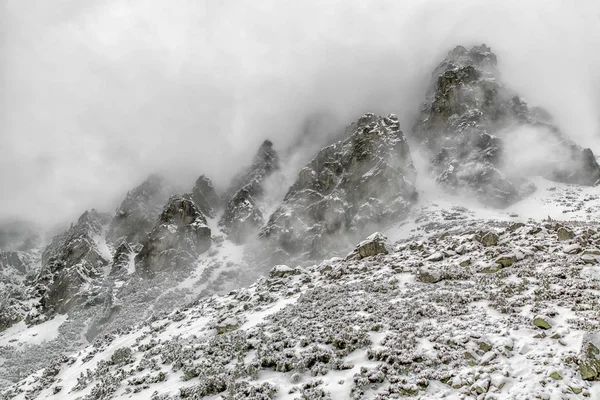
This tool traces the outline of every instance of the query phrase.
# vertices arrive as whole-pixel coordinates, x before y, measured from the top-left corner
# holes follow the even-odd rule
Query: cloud
[[[241,166],[248,163],[261,142],[269,137],[281,151],[299,142],[297,137],[315,116],[325,115],[333,126],[348,124],[364,112],[397,113],[406,132],[423,98],[432,69],[454,45],[489,44],[497,55],[505,81],[532,103],[550,109],[564,132],[600,154],[600,52],[600,4],[596,1],[460,1],[268,0],[249,2],[226,0],[191,1],[103,0],[91,3],[71,0],[57,2],[6,0],[0,18],[3,33],[0,108],[0,216],[22,215],[45,223],[78,216],[85,208],[96,207],[111,212],[126,192],[152,171],[166,171],[191,186],[198,174],[205,173],[223,187]],[[313,134],[311,153],[322,137]]]

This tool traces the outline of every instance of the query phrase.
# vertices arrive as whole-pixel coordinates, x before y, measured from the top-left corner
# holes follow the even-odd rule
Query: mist
[[[408,132],[429,84],[431,71],[455,45],[488,44],[496,54],[503,79],[532,105],[539,105],[551,112],[558,126],[572,139],[600,154],[600,4],[596,1],[424,1],[279,1],[235,2],[228,0],[194,2],[182,0],[163,2],[146,0],[82,2],[78,1],[6,0],[0,10],[2,68],[0,74],[0,218],[21,217],[47,225],[74,218],[90,207],[112,212],[127,191],[141,182],[149,173],[162,172],[190,187],[202,172],[215,181],[217,187],[224,189],[235,172],[250,162],[262,140],[269,138],[281,154],[290,156],[288,165],[299,166],[340,130],[367,111],[398,114],[403,132]]]

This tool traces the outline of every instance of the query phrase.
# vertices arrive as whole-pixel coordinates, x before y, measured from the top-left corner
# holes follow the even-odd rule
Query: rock
[[[220,227],[234,243],[240,244],[244,243],[251,237],[257,234],[264,221],[262,209],[262,203],[264,196],[264,181],[274,172],[279,169],[279,158],[274,149],[271,141],[266,140],[261,146],[255,156],[252,164],[245,173],[238,175],[224,196],[226,207],[224,213],[219,222]]]
[[[459,266],[463,267],[467,267],[471,265],[471,259],[469,258],[464,258],[459,261]]]
[[[271,270],[269,274],[270,277],[285,277],[287,276],[296,274],[296,271],[288,266],[284,265],[275,265]]]
[[[551,325],[548,323],[546,318],[542,316],[536,316],[533,321],[533,324],[537,327],[545,330],[550,329],[551,329]]]
[[[417,195],[414,183],[416,175],[407,141],[400,129],[397,117],[393,115],[382,117],[372,114],[366,114],[348,128],[346,139],[323,148],[310,163],[301,170],[296,181],[289,190],[282,203],[270,217],[268,222],[259,233],[267,248],[281,251],[282,258],[320,259],[346,248],[369,233],[406,216]]]
[[[201,212],[206,216],[214,218],[216,212],[220,206],[220,200],[216,193],[211,180],[204,175],[201,175],[197,180],[191,194],[191,198],[198,207]]]
[[[562,241],[570,240],[574,238],[575,236],[574,232],[564,227],[559,227],[557,231],[557,235],[559,240]]]
[[[122,242],[124,240],[132,244],[138,244],[143,242],[155,224],[157,219],[170,196],[178,192],[178,188],[166,181],[164,177],[155,174],[149,176],[144,182],[134,189],[130,191],[117,209],[115,215],[110,223],[106,236],[108,242],[114,244]]]
[[[430,162],[431,170],[438,184],[452,192],[464,189],[484,203],[496,207],[505,207],[534,192],[536,187],[527,180],[526,176],[541,175],[554,181],[590,185],[600,180],[600,168],[591,150],[582,148],[566,138],[546,111],[530,106],[520,97],[503,84],[497,66],[497,58],[488,46],[480,45],[468,50],[461,46],[454,48],[434,71],[432,80],[418,118],[412,129],[412,135],[424,151]],[[540,157],[532,160],[529,154],[520,151],[519,141],[536,140],[546,140],[554,156]]]
[[[558,380],[562,380],[563,378],[558,372],[554,371],[549,375],[551,379]]]
[[[152,277],[156,272],[188,266],[196,260],[198,255],[208,250],[211,244],[211,230],[206,224],[206,219],[193,201],[177,195],[171,197],[159,218],[156,225],[150,233],[140,252],[135,258],[136,272],[145,277]]]
[[[218,334],[222,334],[233,331],[239,328],[240,324],[240,323],[237,319],[233,317],[229,317],[220,322],[216,324],[215,329],[216,329]]]
[[[520,228],[524,226],[525,226],[525,224],[520,222],[514,222],[510,224],[508,228],[510,230],[508,231],[514,232]]]
[[[484,233],[481,237],[480,241],[483,245],[487,247],[491,246],[495,246],[497,245],[499,240],[499,236],[495,233],[491,231]]]
[[[598,258],[600,258],[600,257],[589,254],[585,254],[581,256],[581,260],[586,264],[591,264],[591,265],[599,263],[598,262]]]
[[[444,259],[444,254],[441,252],[436,252],[426,258],[426,261],[436,262]]]
[[[594,248],[588,248],[583,251],[582,255],[593,255],[600,256],[600,249]]]
[[[388,240],[382,233],[376,232],[363,241],[358,244],[353,252],[352,252],[345,258],[348,260],[354,259],[357,260],[365,258],[374,256],[380,254],[390,254],[392,251],[393,253],[391,245]]]
[[[578,364],[580,374],[583,380],[593,381],[596,380],[600,380],[600,335],[597,333],[588,333],[583,336],[581,351],[580,351]]]
[[[110,275],[121,275],[127,273],[130,262],[135,253],[133,249],[127,241],[123,240],[116,249],[114,254],[111,268]]]
[[[563,251],[568,254],[576,254],[580,252],[581,251],[581,247],[580,245],[575,243],[575,244],[568,245],[563,247]]]
[[[516,258],[514,254],[505,254],[500,256],[494,261],[496,262],[504,268],[512,266],[516,261]]]
[[[430,268],[421,268],[417,277],[419,281],[423,282],[424,283],[437,283],[443,280],[444,279],[443,275],[439,270],[435,270]]]
[[[91,279],[101,277],[104,269],[110,262],[106,255],[100,249],[96,238],[101,236],[105,227],[110,220],[110,216],[93,209],[82,214],[76,223],[66,232],[54,238],[51,244],[46,247],[42,255],[42,266],[35,279],[35,291],[41,295],[41,305],[44,312],[49,315],[56,313],[65,313],[82,302],[84,294],[80,293],[80,288]]]

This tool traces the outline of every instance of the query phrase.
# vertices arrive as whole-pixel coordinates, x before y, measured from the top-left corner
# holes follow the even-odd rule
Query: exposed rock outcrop
[[[198,207],[201,212],[206,216],[213,218],[220,205],[220,200],[216,192],[210,179],[203,175],[201,175],[196,182],[192,192],[191,198]]]
[[[359,240],[380,226],[404,218],[417,196],[414,184],[416,173],[406,139],[400,129],[397,117],[393,115],[382,117],[372,114],[366,114],[347,128],[346,139],[324,148],[318,154],[308,165],[301,170],[297,179],[286,195],[283,202],[271,216],[266,226],[261,229],[260,235],[272,248],[268,253],[274,255],[274,262],[297,256],[306,259],[316,259],[324,257],[332,252],[346,250]]]
[[[129,192],[117,210],[115,215],[110,224],[107,234],[107,240],[111,243],[119,243],[123,240],[133,244],[142,243],[155,224],[157,219],[170,196],[178,192],[179,189],[170,184],[162,177],[158,175],[150,175],[142,184]]]
[[[197,259],[198,255],[208,250],[211,244],[211,230],[206,224],[206,219],[194,202],[181,196],[176,195],[171,197],[161,214],[156,225],[150,233],[140,252],[135,258],[136,272],[145,277],[151,277],[161,271],[187,266]]]
[[[260,147],[249,169],[244,173],[235,178],[233,183],[224,196],[226,204],[224,213],[218,224],[234,243],[243,243],[250,237],[257,232],[264,223],[262,201],[264,197],[264,181],[275,171],[279,169],[279,158],[274,149],[271,141],[266,140]]]
[[[42,266],[35,283],[37,292],[42,295],[41,300],[42,311],[48,314],[63,313],[71,309],[75,305],[81,302],[85,294],[80,295],[80,289],[92,279],[100,277],[104,274],[104,269],[110,261],[100,248],[99,244],[104,228],[110,220],[110,216],[92,209],[81,215],[76,224],[66,232],[54,238],[51,244],[47,246],[42,255]]]
[[[486,45],[480,45],[468,50],[461,46],[454,48],[433,73],[433,82],[428,92],[419,117],[413,128],[413,135],[430,156],[432,173],[440,184],[451,190],[466,189],[474,193],[482,202],[495,206],[506,206],[529,194],[535,189],[523,176],[528,175],[541,175],[551,180],[586,185],[596,185],[600,179],[600,167],[590,149],[583,149],[565,137],[553,123],[548,112],[539,108],[531,107],[520,97],[501,82],[496,57]],[[536,150],[532,154],[532,145]]]

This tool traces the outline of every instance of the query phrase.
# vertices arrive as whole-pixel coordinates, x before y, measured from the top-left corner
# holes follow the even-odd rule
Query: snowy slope
[[[427,189],[408,221],[385,232],[395,241],[393,253],[357,260],[332,259],[307,268],[277,268],[247,288],[205,298],[176,309],[166,317],[147,321],[98,338],[89,346],[24,379],[4,392],[4,398],[104,399],[109,398],[158,399],[200,398],[217,399],[348,399],[420,398],[425,399],[553,399],[600,398],[600,383],[582,380],[578,364],[584,333],[600,331],[600,253],[600,190],[552,183],[537,178],[538,191],[529,198],[503,210],[488,209]],[[222,259],[213,272],[226,271],[226,256],[239,263],[242,248],[224,244],[199,262],[195,276],[179,283],[191,298],[208,288],[198,278],[211,265],[209,260]]]

